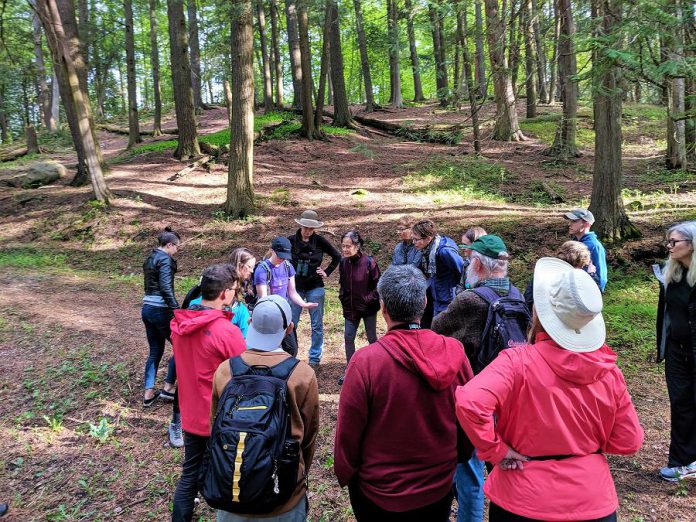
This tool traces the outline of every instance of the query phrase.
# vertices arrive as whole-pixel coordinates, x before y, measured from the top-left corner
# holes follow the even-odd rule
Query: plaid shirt
[[[504,296],[508,294],[510,290],[510,282],[509,278],[506,277],[502,278],[493,278],[484,280],[480,282],[477,286],[483,286],[491,288],[497,293],[502,296]]]

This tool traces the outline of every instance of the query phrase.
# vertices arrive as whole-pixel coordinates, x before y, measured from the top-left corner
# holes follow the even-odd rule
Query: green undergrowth
[[[286,140],[294,138],[298,136],[302,126],[300,121],[292,120],[284,123],[276,128],[270,133],[265,136],[265,139],[270,140]],[[322,125],[321,130],[326,134],[330,136],[342,136],[354,134],[354,130],[350,129],[328,125]]]
[[[29,249],[9,249],[7,250],[0,250],[0,267],[7,267],[29,269],[34,269],[60,267],[64,266],[67,262],[67,258],[64,254],[60,254]]]
[[[550,145],[553,143],[556,130],[561,117],[561,113],[551,113],[520,121],[520,127],[523,133],[532,135],[544,143]],[[579,115],[578,118],[576,141],[577,146],[583,148],[590,148],[594,146],[594,132],[592,129],[592,123],[588,118],[584,118]]]

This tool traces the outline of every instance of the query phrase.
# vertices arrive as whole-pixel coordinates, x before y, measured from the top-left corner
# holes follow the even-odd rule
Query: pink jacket
[[[606,344],[593,353],[576,353],[560,348],[546,333],[537,335],[535,344],[505,350],[474,379],[456,390],[456,412],[462,427],[476,448],[481,459],[497,464],[502,460],[510,447],[525,455],[533,457],[578,455],[570,458],[528,461],[522,470],[502,470],[497,465],[485,483],[484,490],[489,499],[506,510],[525,517],[554,521],[585,520],[608,516],[618,508],[618,499],[607,461],[603,453],[629,455],[638,451],[643,441],[643,432],[622,374],[616,364],[616,355]]]

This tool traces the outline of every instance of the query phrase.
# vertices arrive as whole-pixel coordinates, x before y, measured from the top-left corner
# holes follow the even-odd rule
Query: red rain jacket
[[[537,335],[535,344],[505,350],[485,369],[469,383],[456,391],[456,405],[459,421],[476,448],[481,459],[497,464],[502,460],[510,447],[527,456],[576,456],[569,458],[526,461],[523,470],[503,470],[497,465],[485,483],[484,492],[493,502],[510,512],[529,518],[553,521],[587,520],[608,516],[618,508],[617,494],[606,458],[602,453],[628,455],[638,452],[643,440],[643,433],[623,376],[616,364],[616,354],[606,345],[591,353],[576,353],[561,348],[545,333]]]
[[[379,341],[357,351],[350,361],[340,397],[334,452],[334,470],[341,486],[353,483],[374,503],[388,511],[401,512],[419,508],[440,500],[450,491],[458,454],[468,460],[472,450],[469,442],[457,425],[455,414],[454,390],[472,378],[472,371],[461,342],[424,329],[411,330],[400,329],[388,331]]]
[[[196,310],[186,310],[176,309],[171,324],[171,338],[176,367],[178,386],[178,394],[183,431],[197,435],[210,436],[210,414],[212,391],[212,383],[215,371],[223,361],[243,353],[246,349],[245,341],[238,327],[230,324],[233,314],[230,312],[212,309]]]

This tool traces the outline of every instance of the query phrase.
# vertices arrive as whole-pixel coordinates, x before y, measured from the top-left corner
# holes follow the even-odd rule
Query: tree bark
[[[133,26],[133,13],[131,0],[124,0],[123,4],[125,17],[125,37],[127,80],[128,101],[129,109],[128,115],[129,123],[129,139],[127,148],[130,148],[136,144],[142,142],[139,126],[136,85],[135,56]]]
[[[264,103],[264,108],[265,112],[270,112],[274,109],[273,102],[273,93],[270,62],[267,40],[265,14],[263,0],[256,0],[257,16],[260,43],[262,59]]]
[[[275,104],[278,109],[281,109],[283,105],[283,70],[279,46],[279,24],[277,0],[270,0],[271,28],[273,60],[274,64],[275,72],[274,78],[275,82]]]
[[[57,68],[62,70],[70,89],[75,108],[86,161],[89,171],[95,198],[108,204],[110,192],[106,184],[97,153],[97,145],[93,139],[94,129],[91,129],[90,115],[88,110],[89,102],[87,95],[83,93],[77,73],[77,69],[72,57],[74,49],[69,49],[67,43],[67,36],[63,26],[62,11],[60,14],[56,0],[37,0],[37,6],[39,13]],[[74,20],[74,7],[70,5],[67,15],[71,14]],[[79,39],[78,44],[77,54],[79,54]]]
[[[515,104],[515,97],[504,51],[505,31],[503,21],[499,15],[498,0],[485,0],[487,27],[488,46],[493,77],[496,103],[496,121],[491,139],[502,141],[519,141],[525,139],[519,127]]]
[[[519,65],[524,32],[523,24],[521,22],[523,7],[525,0],[520,0],[520,7],[516,9],[516,0],[512,0],[511,5],[511,16],[509,24],[509,42],[508,62],[510,66],[510,73],[513,90],[517,96],[517,84]]]
[[[49,130],[53,131],[57,131],[59,124],[59,109],[60,95],[57,76],[53,73],[51,84],[50,113]]]
[[[539,97],[539,101],[544,104],[548,103],[548,97],[545,72],[546,66],[545,52],[542,44],[539,20],[539,11],[537,3],[537,0],[531,0],[531,7],[532,27],[534,34],[534,38],[536,49],[536,56],[537,76]]]
[[[413,7],[412,0],[405,0],[405,7],[410,54],[410,58],[412,70],[414,86],[414,101],[419,102],[425,101],[420,73],[420,68],[416,42],[413,18],[415,17],[415,12]]]
[[[197,113],[203,110],[201,80],[201,69],[200,48],[197,9],[196,0],[187,0],[188,30],[189,35],[190,57],[191,80],[193,96],[194,111]]]
[[[400,49],[398,19],[398,11],[397,0],[386,0],[387,4],[387,12],[389,43],[390,90],[390,105],[395,108],[403,108],[403,101],[401,89],[400,66]]]
[[[561,28],[561,22],[559,14],[558,0],[554,0],[553,3],[554,30],[553,49],[553,53],[550,65],[550,73],[548,99],[550,104],[554,104],[557,98],[558,83],[558,68],[557,66],[559,58],[559,45]]]
[[[252,0],[232,0],[232,80],[233,84],[231,110],[231,136],[227,191],[225,210],[228,215],[237,218],[245,217],[253,213],[255,209],[253,186],[254,120],[254,114],[253,27],[253,13]]]
[[[179,130],[178,143],[174,156],[178,159],[188,159],[200,155],[200,149],[198,144],[191,77],[188,35],[184,17],[183,0],[167,0],[171,66],[173,88],[177,125]]]
[[[476,88],[473,77],[472,70],[472,59],[469,53],[467,27],[467,3],[460,0],[457,12],[459,33],[461,39],[460,43],[462,48],[463,74],[464,81],[466,82],[470,108],[474,139],[474,149],[477,154],[481,154],[480,135],[480,129],[478,117],[478,113],[479,107],[476,102]]]
[[[46,129],[52,132],[56,130],[51,118],[50,95],[46,78],[46,70],[43,57],[42,42],[41,23],[36,13],[33,14],[33,28],[34,50],[36,63],[37,85],[38,89],[37,98],[37,102],[40,108],[41,118],[41,122]]]
[[[686,145],[686,122],[683,118],[685,113],[685,72],[681,71],[682,65],[676,75],[668,75],[665,82],[667,94],[667,149],[665,165],[669,169],[678,169],[685,168],[687,164]],[[666,58],[670,61],[682,64],[684,57],[683,41],[682,32],[683,22],[679,0],[669,0],[667,6],[671,16],[678,21],[665,35]]]
[[[622,141],[621,123],[622,101],[622,93],[620,89],[621,71],[610,55],[612,40],[618,40],[614,34],[615,24],[620,23],[622,13],[621,0],[593,0],[600,21],[599,36],[608,44],[595,50],[593,68],[594,111],[595,127],[595,152],[593,184],[590,207],[595,218],[594,231],[607,242],[617,241],[638,235],[639,231],[630,222],[625,212],[621,192],[623,186],[621,145]]]
[[[286,21],[288,37],[288,45],[290,56],[292,80],[293,80],[293,100],[292,107],[299,108],[303,106],[302,97],[303,83],[302,60],[298,30],[298,17],[296,0],[285,0]]]
[[[351,128],[355,126],[349,107],[347,92],[345,85],[343,56],[341,43],[338,8],[336,0],[327,0],[330,29],[329,33],[330,39],[329,51],[330,55],[330,71],[334,92],[334,113],[333,124],[334,126]]]
[[[446,56],[442,28],[442,18],[440,10],[440,5],[433,0],[429,0],[428,5],[428,10],[430,19],[432,39],[433,43],[434,59],[436,66],[436,80],[437,96],[442,107],[446,106],[449,94],[446,61]]]
[[[5,88],[4,84],[0,81],[0,138],[3,144],[7,144],[11,143],[12,139],[11,135],[9,131],[7,116],[5,112],[5,107],[4,98]]]
[[[579,156],[576,145],[578,96],[578,87],[576,78],[577,72],[575,41],[575,26],[573,17],[571,0],[556,0],[556,5],[560,22],[560,35],[558,41],[558,59],[560,88],[562,93],[563,107],[562,117],[557,128],[552,147],[548,150],[548,155],[564,159],[571,159]]]
[[[354,0],[356,30],[358,43],[360,54],[361,66],[364,84],[366,105],[365,106],[366,113],[374,111],[374,100],[371,73],[369,63],[368,51],[364,28],[362,10],[361,0]]]
[[[482,2],[485,0],[475,0],[475,30],[476,60],[476,83],[479,97],[486,100],[487,92],[487,84],[486,67],[484,49],[484,35],[482,9]]]
[[[537,58],[534,43],[534,39],[531,8],[531,0],[523,0],[524,4],[524,11],[524,25],[525,55],[525,76],[526,98],[526,118],[535,118],[537,106],[537,94],[534,75]]]
[[[329,75],[330,59],[330,32],[331,4],[327,1],[325,4],[325,11],[322,40],[322,52],[320,66],[319,81],[319,85],[315,103],[314,122],[315,127],[321,129],[323,121],[324,102]]]
[[[161,118],[162,107],[161,100],[160,77],[159,50],[157,36],[157,8],[158,0],[149,0],[150,41],[150,62],[152,70],[154,102],[154,112],[153,135],[154,137],[162,135]]]
[[[321,130],[316,128],[314,124],[314,115],[312,103],[313,95],[311,60],[309,37],[307,5],[307,0],[299,0],[297,3],[297,16],[299,39],[301,67],[302,93],[301,97],[302,101],[302,128],[301,133],[305,138],[312,139],[323,137]]]

